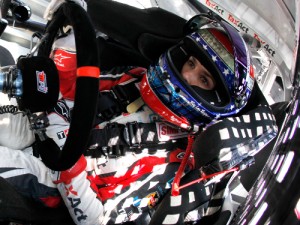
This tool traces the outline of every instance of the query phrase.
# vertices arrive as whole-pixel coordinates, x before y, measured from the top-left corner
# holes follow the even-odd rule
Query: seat
[[[241,171],[240,176],[240,180],[243,185],[247,191],[249,191],[256,181],[258,177],[270,155],[277,138],[277,135],[276,138],[270,141],[270,143],[265,146],[262,151],[260,151],[254,156],[255,160],[255,164],[246,170]],[[279,131],[280,130],[284,121],[286,114],[285,112],[287,112],[289,108],[290,103],[285,101],[283,102],[279,102],[275,103],[270,106],[276,122]]]
[[[196,169],[186,174],[182,179],[180,185],[186,184],[192,180],[201,177],[203,173],[207,175],[222,171],[230,170],[235,167],[246,168],[252,165],[255,159],[255,155],[261,151],[263,152],[271,141],[277,136],[277,127],[274,115],[264,96],[256,83],[251,97],[248,104],[237,116],[226,118],[210,126],[197,136],[193,146],[193,150],[196,167]],[[229,186],[233,180],[240,172],[233,172],[221,177],[223,178],[210,184],[210,181],[197,183],[180,190],[181,202],[174,207],[172,199],[176,199],[170,193],[162,200],[152,218],[150,225],[158,224],[162,224],[165,219],[174,218],[172,224],[184,224],[184,219],[189,212],[195,210],[202,210],[207,213],[202,214],[203,218],[199,220],[197,224],[226,224],[233,214],[232,210],[225,210],[223,206],[226,196],[228,196],[228,190]],[[245,168],[243,175],[246,181],[248,175]]]
[[[161,53],[182,39],[183,35],[183,30],[186,20],[168,11],[158,8],[139,9],[119,2],[108,0],[89,0],[87,3],[87,11],[95,27],[102,35],[99,36],[100,62],[100,66],[102,70],[108,70],[114,67],[127,65],[132,66],[136,65],[146,67],[160,56]],[[103,33],[106,37],[103,38]]]

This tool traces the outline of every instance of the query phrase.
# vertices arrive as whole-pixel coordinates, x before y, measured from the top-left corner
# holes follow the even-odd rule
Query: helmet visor
[[[202,102],[203,106],[212,111],[222,111],[224,107],[228,105],[230,101],[230,97],[228,87],[223,77],[222,73],[216,64],[216,60],[220,57],[232,57],[228,60],[232,68],[233,66],[233,60],[232,56],[226,56],[229,54],[227,49],[219,42],[214,39],[213,35],[209,33],[206,29],[196,34],[204,41],[210,41],[210,44],[214,46],[214,49],[208,46],[208,50],[197,42],[193,37],[186,37],[180,44],[171,49],[168,53],[167,58],[175,76],[171,78],[171,82],[181,90],[187,93],[198,102]],[[227,53],[221,56],[222,51]],[[186,70],[183,68],[189,68]],[[227,60],[229,59],[222,59]]]
[[[216,20],[213,24],[210,20],[204,29],[199,29],[184,38],[182,42],[168,51],[167,58],[169,64],[173,71],[174,76],[170,77],[172,83],[204,107],[209,111],[219,113],[231,112],[233,108],[241,108],[245,103],[244,98],[249,96],[251,92],[246,90],[252,90],[253,82],[249,82],[250,60],[249,53],[245,45],[244,41],[235,29],[225,22]],[[201,66],[207,70],[213,79],[214,87],[208,90],[204,88],[200,85],[196,85],[188,81],[182,72],[182,68],[191,56],[198,60]],[[201,74],[195,72],[195,76],[201,77]]]

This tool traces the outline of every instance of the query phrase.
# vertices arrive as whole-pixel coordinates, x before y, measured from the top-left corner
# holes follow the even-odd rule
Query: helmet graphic
[[[198,28],[194,31],[186,36],[181,42],[161,55],[157,62],[151,65],[141,84],[141,94],[144,101],[151,109],[167,121],[183,128],[188,129],[192,129],[194,125],[199,126],[204,126],[215,120],[234,115],[238,113],[246,104],[251,94],[254,83],[254,74],[248,49],[244,41],[238,32],[231,26],[225,22],[213,19],[210,23]],[[207,90],[195,85],[190,85],[183,76],[181,72],[183,66],[191,56],[196,58],[212,75],[215,84],[213,89]]]

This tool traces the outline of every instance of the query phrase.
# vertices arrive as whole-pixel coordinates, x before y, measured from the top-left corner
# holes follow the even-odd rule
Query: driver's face
[[[215,87],[215,80],[212,75],[195,57],[191,56],[190,56],[188,60],[185,63],[182,68],[181,73],[184,79],[188,84],[200,87],[201,88],[207,90],[213,90]]]

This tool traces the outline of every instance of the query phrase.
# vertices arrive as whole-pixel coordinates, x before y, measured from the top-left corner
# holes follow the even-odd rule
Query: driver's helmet
[[[169,49],[159,57],[158,61],[151,65],[141,84],[141,94],[144,101],[151,109],[167,121],[185,129],[191,129],[194,127],[205,126],[212,123],[218,119],[235,115],[245,106],[251,94],[254,84],[254,75],[249,52],[245,43],[240,34],[231,26],[223,21],[210,20],[210,22],[187,35],[180,43]],[[183,78],[181,74],[181,70],[184,64],[190,56],[197,58],[202,65],[211,73],[215,80],[216,84],[214,90],[204,90],[197,86],[189,85]]]

